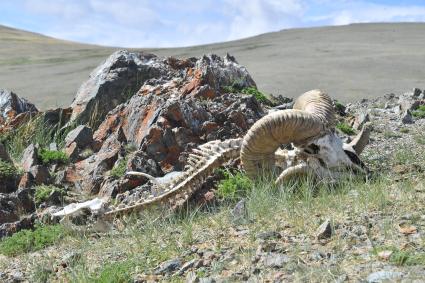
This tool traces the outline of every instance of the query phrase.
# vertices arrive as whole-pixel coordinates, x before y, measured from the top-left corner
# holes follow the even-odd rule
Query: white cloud
[[[34,24],[39,30],[34,30],[54,37],[97,44],[130,47],[161,47],[194,45],[242,38],[285,28],[324,25],[341,25],[359,22],[425,21],[425,5],[421,6],[392,5],[374,4],[366,0],[200,0],[176,0],[128,0],[124,1],[104,0],[15,0],[16,5],[21,7],[41,23]]]

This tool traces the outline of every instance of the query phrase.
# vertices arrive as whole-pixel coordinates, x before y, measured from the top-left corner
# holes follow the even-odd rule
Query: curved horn
[[[280,145],[289,143],[302,144],[313,138],[320,136],[327,129],[319,116],[300,110],[292,110],[283,110],[274,112],[258,120],[250,129],[243,139],[241,150],[241,160],[244,165],[245,170],[250,178],[254,178],[257,172],[262,169],[267,170],[273,169],[274,161],[274,154],[276,150]]]
[[[320,118],[328,128],[332,128],[336,125],[335,119],[335,115],[332,100],[327,93],[320,90],[312,90],[305,93],[298,98],[295,102],[293,108],[294,109],[302,110],[316,115],[320,117]]]

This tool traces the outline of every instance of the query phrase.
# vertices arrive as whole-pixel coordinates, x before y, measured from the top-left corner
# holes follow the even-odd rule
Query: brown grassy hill
[[[351,101],[364,97],[375,97],[388,92],[402,92],[413,87],[423,87],[425,83],[425,69],[423,63],[425,56],[425,23],[398,23],[396,24],[360,24],[344,26],[285,30],[230,42],[183,48],[167,49],[149,49],[148,51],[164,56],[174,55],[180,57],[197,56],[211,52],[223,55],[227,52],[235,56],[240,63],[246,66],[262,91],[287,96],[296,96],[309,89],[323,88],[342,101]],[[75,43],[55,39],[36,34],[4,27],[0,27],[0,87],[8,88],[29,99],[41,108],[69,105],[80,84],[86,79],[91,70],[116,49]]]

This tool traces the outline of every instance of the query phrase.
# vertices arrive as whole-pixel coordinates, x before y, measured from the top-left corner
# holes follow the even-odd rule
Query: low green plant
[[[408,128],[404,128],[404,127],[400,129],[400,132],[403,133],[409,133],[409,129]]]
[[[20,254],[38,250],[42,249],[55,243],[60,239],[65,236],[65,230],[63,226],[59,225],[52,225],[44,226],[38,225],[40,226],[36,226],[34,230],[23,230],[1,240],[0,243],[0,253],[9,256],[14,256]]]
[[[44,165],[48,165],[54,163],[62,164],[66,164],[70,161],[69,160],[68,156],[62,151],[54,151],[46,149],[42,149],[38,152],[38,156]]]
[[[240,91],[245,94],[252,95],[256,98],[256,100],[264,104],[271,106],[273,106],[273,103],[261,92],[255,87],[249,87],[241,89],[243,90]]]
[[[255,87],[244,87],[246,88],[241,87],[241,83],[239,82],[235,82],[231,85],[222,87],[222,91],[229,93],[241,93],[254,96],[256,100],[262,103],[270,106],[274,106],[274,103],[266,97],[266,95],[261,92]]]
[[[335,101],[334,104],[334,106],[337,112],[341,114],[345,112],[345,108],[346,109],[344,105],[338,101]]]
[[[56,191],[59,192],[62,196],[65,195],[65,191],[63,189],[55,187],[56,186],[46,185],[43,185],[35,187],[35,194],[34,199],[37,206],[47,200],[47,199],[51,193]]]
[[[389,247],[375,247],[372,252],[374,255],[378,255],[381,251],[387,250],[392,252],[388,260],[395,265],[400,266],[424,265],[425,265],[425,253],[414,253],[408,250],[403,250],[403,251],[395,247],[391,246]]]
[[[66,135],[77,126],[74,122],[69,126],[65,128],[61,128],[62,123],[60,122],[56,125],[50,125],[44,121],[44,116],[40,115],[39,116],[33,117],[30,120],[16,128],[11,130],[4,134],[0,135],[0,142],[2,142],[11,156],[15,160],[21,160],[23,151],[31,144],[37,144],[42,148],[47,148],[51,142],[55,142],[59,148],[63,146]]]
[[[123,158],[114,166],[110,172],[110,176],[116,179],[123,177],[127,169],[127,158]]]
[[[402,136],[402,135],[396,132],[392,131],[386,130],[383,134],[386,139],[393,138],[401,138]]]
[[[423,135],[418,135],[420,134],[416,135],[413,137],[416,142],[417,143],[421,145],[425,145],[425,136]]]
[[[134,269],[137,264],[132,261],[121,261],[123,262],[112,263],[104,265],[101,270],[98,271],[96,275],[92,276],[90,282],[103,283],[116,282],[121,283],[128,282],[132,282],[132,273]]]
[[[417,110],[412,111],[412,115],[415,117],[420,119],[425,118],[425,105],[423,105],[419,106]]]
[[[219,196],[224,199],[234,200],[239,198],[242,196],[247,194],[252,188],[252,182],[246,175],[241,172],[232,173],[229,171],[223,170],[220,172],[224,175],[224,179],[219,182],[217,190]]]
[[[0,159],[0,178],[9,178],[14,176],[19,175],[19,172],[11,162],[3,161],[5,160]]]
[[[353,128],[346,123],[344,122],[339,122],[338,124],[337,122],[336,128],[338,129],[345,134],[350,135],[356,134],[355,133],[355,132]]]

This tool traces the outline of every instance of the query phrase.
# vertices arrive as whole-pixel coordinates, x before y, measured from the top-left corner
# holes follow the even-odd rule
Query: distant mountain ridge
[[[292,97],[311,89],[318,88],[326,90],[333,96],[344,102],[379,96],[389,92],[403,92],[412,88],[425,86],[425,70],[423,62],[425,55],[425,23],[385,23],[381,24],[357,24],[345,26],[282,30],[236,41],[183,48],[157,49],[138,49],[154,53],[159,56],[198,57],[205,53],[230,54],[246,67],[262,91]],[[8,89],[36,104],[41,109],[57,106],[69,106],[79,86],[87,79],[90,72],[113,52],[119,48],[106,47],[70,42],[16,29],[0,26],[0,88]]]

